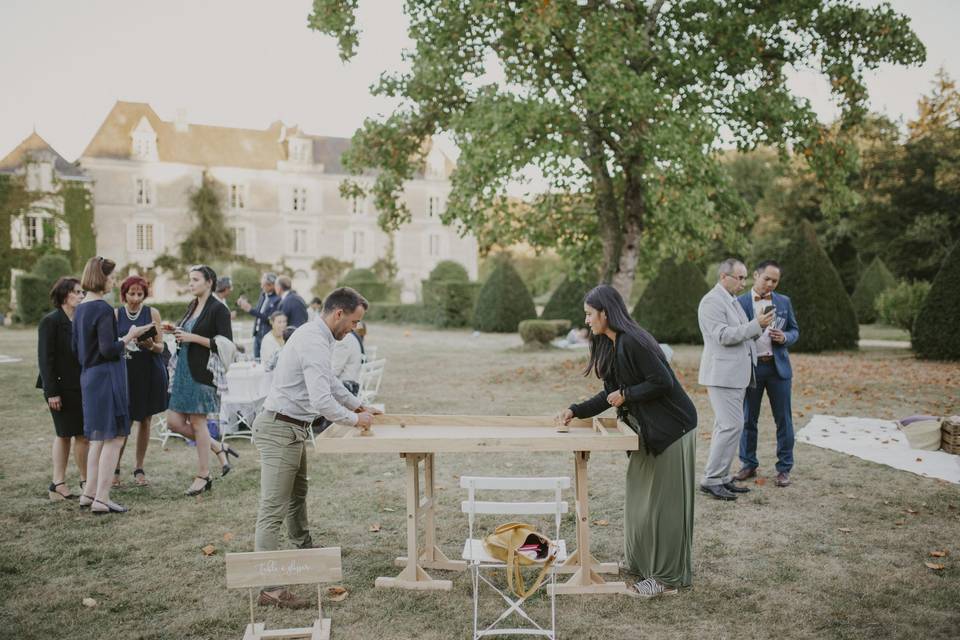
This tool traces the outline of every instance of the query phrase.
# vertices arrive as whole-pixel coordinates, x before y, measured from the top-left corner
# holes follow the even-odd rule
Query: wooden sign
[[[278,585],[311,584],[338,581],[342,580],[341,550],[338,546],[331,548],[235,553],[226,554],[226,580],[228,588],[258,587]]]

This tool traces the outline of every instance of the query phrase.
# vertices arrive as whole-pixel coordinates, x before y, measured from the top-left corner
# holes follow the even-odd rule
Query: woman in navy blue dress
[[[120,296],[123,303],[117,310],[118,331],[125,334],[131,326],[155,326],[158,332],[155,336],[137,340],[137,350],[127,353],[127,371],[130,417],[137,426],[137,434],[134,479],[138,486],[148,486],[148,482],[144,470],[144,460],[149,441],[152,416],[166,410],[168,402],[168,378],[166,368],[161,356],[164,345],[159,333],[160,314],[157,310],[142,303],[149,294],[149,283],[139,275],[131,275],[121,283]]]
[[[207,426],[208,414],[219,414],[220,400],[212,373],[207,367],[211,357],[217,357],[216,337],[221,336],[232,341],[232,328],[229,309],[211,294],[217,277],[213,269],[205,265],[197,265],[190,269],[188,287],[194,297],[175,331],[175,335],[178,345],[176,366],[174,371],[167,416],[168,427],[173,431],[196,442],[198,461],[197,473],[185,495],[194,496],[211,489],[212,485],[209,470],[209,454],[211,450],[218,456],[222,465],[222,475],[229,473],[228,455],[239,456],[233,449],[212,439]]]
[[[114,308],[102,299],[105,292],[112,290],[115,282],[113,261],[97,256],[88,261],[82,274],[81,285],[87,293],[85,300],[76,309],[72,330],[72,346],[81,366],[80,378],[85,436],[90,442],[87,467],[87,484],[80,500],[80,507],[89,507],[94,514],[125,513],[127,508],[109,500],[113,474],[121,449],[130,430],[129,406],[127,388],[126,364],[123,354],[127,344],[137,339],[148,330],[149,326],[131,327],[123,337],[119,336]]]

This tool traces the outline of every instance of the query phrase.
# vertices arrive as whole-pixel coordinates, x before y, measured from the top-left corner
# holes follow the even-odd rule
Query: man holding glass
[[[759,465],[757,454],[758,419],[763,395],[766,390],[777,429],[777,443],[776,486],[789,487],[793,461],[794,433],[792,421],[791,396],[792,370],[788,350],[799,339],[799,330],[790,299],[786,296],[775,292],[782,275],[781,265],[772,260],[764,260],[757,265],[752,289],[737,299],[750,321],[772,308],[775,314],[773,321],[756,340],[757,363],[755,372],[757,385],[746,390],[744,402],[744,426],[740,441],[739,456],[743,466],[733,478],[742,481],[754,476]]]

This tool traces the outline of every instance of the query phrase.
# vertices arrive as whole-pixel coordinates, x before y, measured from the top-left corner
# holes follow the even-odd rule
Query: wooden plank
[[[228,588],[257,587],[279,585],[308,584],[343,580],[340,547],[331,548],[237,553],[227,553],[226,558],[226,580]]]

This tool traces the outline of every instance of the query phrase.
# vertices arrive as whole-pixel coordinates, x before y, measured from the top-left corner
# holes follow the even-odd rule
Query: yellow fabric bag
[[[505,563],[509,588],[519,597],[524,598],[528,597],[540,587],[556,558],[555,544],[548,538],[535,530],[533,526],[523,523],[511,522],[499,526],[482,541],[489,556]],[[532,585],[527,589],[522,573],[521,566],[538,566],[542,567]],[[531,545],[536,545],[534,558],[525,553],[520,553],[521,547],[526,546],[532,550]]]

